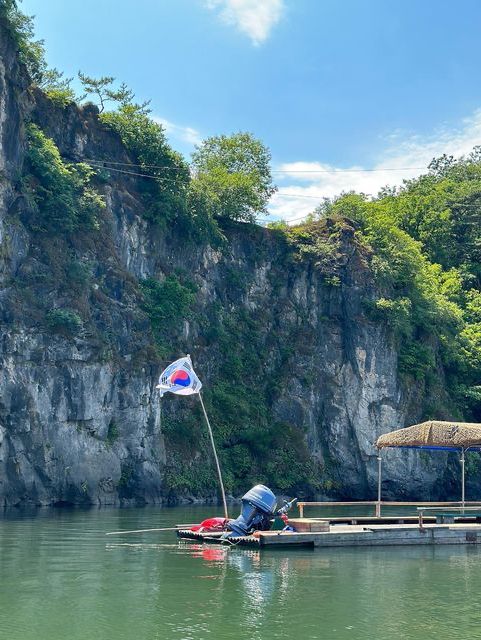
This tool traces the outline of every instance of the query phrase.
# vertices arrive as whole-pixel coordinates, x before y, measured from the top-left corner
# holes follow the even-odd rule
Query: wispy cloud
[[[284,0],[205,0],[205,4],[209,9],[217,11],[224,22],[235,27],[240,31],[249,37],[254,45],[259,45],[267,39],[273,27],[278,23],[282,16],[284,9]]]
[[[464,120],[459,127],[439,129],[430,136],[404,135],[399,131],[387,138],[385,148],[379,155],[378,161],[371,167],[375,171],[366,171],[364,166],[338,167],[320,162],[308,162],[298,161],[285,163],[275,168],[283,173],[273,173],[280,190],[271,200],[270,211],[273,217],[293,221],[311,212],[324,197],[332,197],[344,191],[356,190],[373,196],[385,185],[400,185],[404,179],[412,178],[424,172],[432,159],[445,153],[457,157],[469,153],[475,145],[481,145],[481,108]]]
[[[173,122],[159,116],[155,116],[153,119],[163,126],[168,136],[183,143],[193,146],[201,143],[202,139],[200,132],[193,127],[180,125],[173,123]]]

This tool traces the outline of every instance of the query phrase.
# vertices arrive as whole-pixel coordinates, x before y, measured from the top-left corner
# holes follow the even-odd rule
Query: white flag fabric
[[[190,395],[198,393],[202,387],[202,384],[193,370],[192,363],[189,355],[177,360],[168,366],[161,374],[159,378],[159,383],[156,388],[159,389],[160,398],[167,392],[171,392],[180,395]]]

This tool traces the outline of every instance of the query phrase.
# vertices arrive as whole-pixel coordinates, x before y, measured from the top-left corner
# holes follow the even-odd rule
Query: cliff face
[[[379,434],[404,425],[423,415],[421,392],[403,392],[397,374],[397,354],[386,328],[368,319],[364,304],[376,296],[366,257],[356,243],[354,231],[347,221],[337,231],[336,281],[329,281],[312,259],[300,258],[278,233],[244,224],[225,226],[226,242],[216,247],[206,242],[187,242],[178,228],[151,224],[144,219],[138,178],[112,174],[100,185],[106,204],[100,231],[67,238],[40,237],[24,223],[28,205],[18,184],[24,161],[26,120],[37,122],[68,161],[102,158],[128,163],[130,157],[115,134],[100,125],[95,107],[56,107],[39,92],[29,90],[9,39],[0,37],[0,319],[0,500],[5,504],[97,503],[112,504],[175,500],[193,493],[176,479],[198,466],[203,450],[194,399],[167,398],[161,407],[154,388],[164,361],[190,351],[206,390],[222,381],[224,391],[231,383],[232,359],[254,348],[257,354],[256,373],[245,377],[244,388],[258,394],[261,383],[270,423],[284,425],[293,443],[292,460],[305,449],[321,484],[307,492],[364,498],[375,495],[377,461],[373,443]],[[152,355],[150,322],[139,301],[138,282],[148,277],[164,282],[166,277],[185,273],[196,287],[192,313],[180,318],[167,318],[161,332],[167,349],[161,358]],[[392,451],[385,456],[385,490],[400,495],[437,495],[440,477],[447,469],[444,455],[429,461]],[[44,311],[67,304],[80,312],[85,328],[75,336],[47,330]],[[59,254],[76,263],[89,266],[91,275],[78,294],[59,275],[65,264],[55,265]],[[249,328],[240,339],[225,340],[225,325],[241,321]],[[226,461],[236,447],[245,447],[230,436],[224,438],[221,456]],[[243,478],[269,479],[258,461]],[[184,423],[195,429],[180,442],[178,433]],[[232,478],[233,491],[242,489],[242,482]],[[198,492],[199,498],[212,496],[214,489]],[[291,448],[291,440],[277,445]]]

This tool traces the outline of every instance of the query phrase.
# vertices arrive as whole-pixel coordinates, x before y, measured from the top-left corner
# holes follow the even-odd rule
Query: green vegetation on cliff
[[[303,333],[284,331],[280,327],[272,328],[266,338],[266,317],[259,311],[253,314],[242,308],[211,309],[205,337],[215,356],[215,370],[212,379],[203,391],[207,409],[215,429],[226,489],[237,495],[253,484],[261,482],[287,493],[308,495],[329,481],[329,474],[309,454],[302,426],[273,418],[273,400],[288,376],[288,362],[293,353],[302,350]],[[168,447],[173,453],[172,463],[167,470],[169,485],[181,490],[206,495],[217,485],[214,466],[205,468],[205,458],[194,455],[200,446],[210,458],[210,447],[199,408],[195,402],[189,409],[189,413],[169,418],[164,424]],[[176,402],[175,398],[163,402]]]
[[[26,160],[24,183],[30,206],[29,224],[33,230],[41,232],[72,232],[81,227],[94,229],[98,227],[98,217],[105,204],[103,198],[90,184],[95,172],[87,163],[66,163],[62,158],[58,149],[53,140],[47,137],[37,125],[30,123],[27,127],[28,150]]]
[[[134,171],[150,177],[140,181],[143,200],[145,204],[144,216],[151,221],[165,222],[188,218],[187,199],[190,179],[188,166],[184,159],[168,145],[163,128],[160,124],[151,119],[144,106],[131,103],[122,103],[117,110],[101,113],[102,122],[118,133],[127,149],[132,153],[134,160],[138,165]]]
[[[426,383],[426,394],[433,398],[432,415],[440,410],[439,390],[443,386],[451,398],[451,413],[481,420],[481,228],[479,224],[481,209],[481,153],[476,148],[470,156],[456,160],[445,156],[432,161],[427,174],[407,182],[399,189],[386,189],[372,200],[360,194],[350,193],[322,204],[315,212],[317,218],[333,220],[347,218],[358,223],[357,239],[365,248],[370,268],[381,293],[377,300],[369,304],[369,310],[373,317],[384,321],[391,330],[399,350],[399,370],[409,384],[411,379]],[[329,260],[334,245],[313,245],[309,244],[318,262]],[[302,227],[285,232],[291,237],[302,238],[306,233]]]

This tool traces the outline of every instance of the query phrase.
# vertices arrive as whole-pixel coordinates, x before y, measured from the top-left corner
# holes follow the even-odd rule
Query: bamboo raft
[[[179,539],[212,544],[225,544],[246,547],[267,547],[271,548],[294,547],[328,548],[333,547],[361,547],[414,545],[481,544],[481,523],[459,522],[443,524],[436,523],[426,518],[421,526],[417,523],[334,524],[326,531],[317,532],[313,531],[297,532],[279,531],[257,532],[256,536],[230,537],[221,539],[223,533],[196,532],[180,529],[176,530]]]
[[[176,532],[180,539],[242,546],[275,547],[295,546],[326,547],[465,544],[471,545],[481,543],[481,503],[466,501],[465,488],[465,455],[468,450],[481,450],[481,424],[440,421],[430,421],[381,435],[376,442],[378,466],[377,501],[351,502],[298,502],[300,518],[288,521],[293,524],[294,531],[255,531],[252,535],[240,536],[225,536],[221,533],[194,532],[180,526]],[[457,502],[386,502],[382,500],[382,450],[391,448],[425,449],[459,452],[461,467],[461,500]],[[307,519],[303,517],[305,507],[329,507],[374,507],[375,516],[354,516]],[[403,515],[382,516],[382,507],[416,507],[417,516]]]
[[[179,539],[212,544],[222,544],[255,547],[336,547],[462,544],[477,544],[481,542],[481,505],[460,508],[451,506],[454,503],[422,503],[417,508],[417,515],[365,516],[354,516],[314,518],[292,518],[288,521],[297,530],[293,531],[259,531],[252,535],[239,537],[233,536],[224,537],[222,532],[205,532],[193,531],[180,525],[177,529],[177,535]],[[303,506],[315,506],[304,502]],[[403,503],[413,507],[413,503]]]

